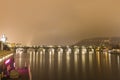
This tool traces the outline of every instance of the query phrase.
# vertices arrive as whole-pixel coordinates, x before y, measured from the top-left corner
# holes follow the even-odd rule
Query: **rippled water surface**
[[[25,67],[25,66],[30,68],[30,73],[32,80],[120,80],[120,55],[111,54],[107,53],[99,53],[99,52],[91,54],[80,54],[82,53],[76,54],[72,53],[70,54],[62,53],[64,54],[58,53],[53,54],[47,53],[39,53],[31,52],[29,53],[17,54],[15,55],[15,59],[16,67],[19,68]]]

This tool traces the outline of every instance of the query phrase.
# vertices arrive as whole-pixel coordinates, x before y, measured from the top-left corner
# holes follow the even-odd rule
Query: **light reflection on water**
[[[119,74],[120,76],[120,55],[116,55],[107,53],[103,53],[97,52],[92,54],[86,53],[87,54],[76,53],[78,54],[70,53],[53,53],[55,54],[44,53],[44,54],[40,52],[34,53],[36,52],[28,52],[30,53],[25,54],[27,53],[20,54],[16,54],[15,62],[17,67],[20,68],[25,66],[25,63],[27,63],[26,66],[28,66],[29,64],[30,68],[32,77],[32,80],[91,80],[89,79],[96,80],[118,80],[120,79]]]
[[[97,62],[98,72],[101,72],[101,64],[100,66],[101,62],[100,53],[98,52],[96,52],[96,58]]]
[[[85,54],[82,54],[82,71],[84,75],[86,71],[85,72],[86,65],[86,61],[85,56],[86,58]]]
[[[108,61],[109,65],[109,69],[111,70],[111,54],[107,54],[109,55],[109,63]]]
[[[74,55],[74,71],[75,69],[74,74],[75,72],[74,76],[75,74],[75,79],[77,79],[79,75],[78,70],[78,65],[79,55],[75,54]]]
[[[63,54],[60,52],[58,52],[58,58],[57,56],[58,60],[58,78],[56,79],[61,80],[62,68],[62,58]]]

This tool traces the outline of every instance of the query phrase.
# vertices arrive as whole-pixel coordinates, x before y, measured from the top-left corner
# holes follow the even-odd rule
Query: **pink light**
[[[5,64],[8,64],[10,61],[10,59],[9,59],[5,61]]]
[[[13,65],[14,65],[15,68],[15,61]]]

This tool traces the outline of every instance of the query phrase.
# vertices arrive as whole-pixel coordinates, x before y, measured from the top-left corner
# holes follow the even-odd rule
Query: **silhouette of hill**
[[[120,45],[120,37],[96,37],[98,38],[94,38],[86,39],[82,40],[76,43],[75,45],[80,46],[84,45],[85,46],[93,45],[98,46],[102,45],[111,46],[116,45]]]

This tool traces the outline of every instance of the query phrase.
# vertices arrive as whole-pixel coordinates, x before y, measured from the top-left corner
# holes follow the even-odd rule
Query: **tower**
[[[1,42],[0,47],[1,45],[1,49],[2,51],[5,43],[6,45],[7,37],[4,35],[6,34],[3,34],[0,40]]]
[[[1,40],[3,43],[6,43],[7,39],[8,38],[4,35],[6,34],[3,34]]]

